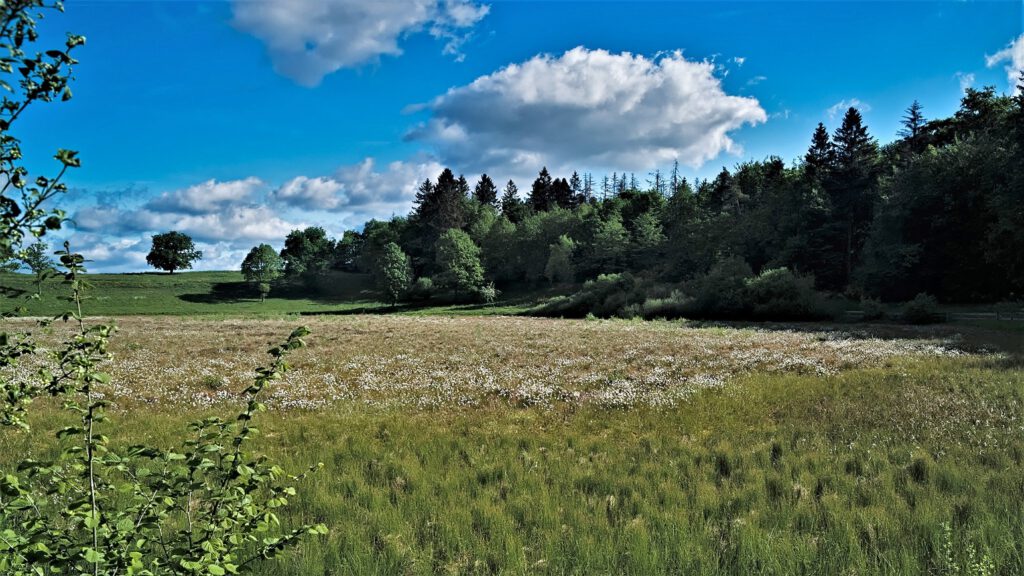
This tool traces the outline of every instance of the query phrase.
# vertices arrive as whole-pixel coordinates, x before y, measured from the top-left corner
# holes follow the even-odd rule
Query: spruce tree
[[[465,204],[469,191],[469,186],[464,177],[460,176],[457,180],[450,168],[445,168],[439,176],[435,185],[436,213],[432,221],[428,222],[435,234],[439,234],[446,230],[453,228],[462,228],[466,221],[466,208]]]
[[[560,207],[566,209],[572,209],[576,204],[576,196],[573,192],[571,185],[566,179],[562,178],[553,180],[549,190],[549,195],[550,207]]]
[[[834,288],[841,289],[847,287],[871,222],[877,185],[878,146],[875,140],[870,136],[859,111],[851,106],[845,115],[841,127],[836,130],[834,138],[836,164],[835,168],[834,185],[829,191],[834,212],[833,216],[839,238],[837,244],[842,247],[841,253],[845,267]]]
[[[553,181],[546,167],[543,167],[538,176],[533,183],[527,202],[536,211],[548,211],[554,204],[551,192]]]
[[[922,150],[923,136],[925,125],[927,121],[923,115],[923,106],[916,100],[909,106],[901,120],[902,128],[898,131],[897,135],[906,140],[912,153],[920,153]]]
[[[805,172],[810,179],[822,182],[827,180],[834,166],[835,160],[835,150],[827,130],[823,123],[819,123],[812,136],[812,143],[804,158]]]
[[[486,173],[481,175],[480,179],[476,185],[473,194],[476,201],[486,205],[497,206],[497,189],[492,179]]]
[[[503,192],[500,203],[502,215],[514,224],[521,222],[531,213],[530,205],[518,196],[518,188],[513,180],[509,180]]]
[[[584,190],[583,182],[578,173],[574,171],[568,182],[569,187],[571,191],[571,206],[575,206],[583,203],[584,199],[583,189]]]

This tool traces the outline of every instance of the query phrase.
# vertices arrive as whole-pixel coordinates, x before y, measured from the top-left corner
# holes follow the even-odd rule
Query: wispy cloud
[[[830,120],[834,120],[844,113],[850,108],[855,108],[862,112],[869,112],[873,108],[867,103],[855,98],[845,99],[838,102],[827,109],[826,112]]]
[[[955,75],[959,82],[960,91],[963,93],[969,88],[973,86],[976,78],[974,73],[967,73],[957,72]]]

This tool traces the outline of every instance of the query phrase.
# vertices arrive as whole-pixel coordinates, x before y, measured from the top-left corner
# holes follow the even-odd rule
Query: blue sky
[[[80,52],[72,102],[33,109],[20,129],[31,170],[50,170],[47,160],[58,146],[80,150],[84,165],[68,179],[75,223],[66,233],[93,259],[96,271],[143,270],[150,234],[175,227],[194,235],[207,255],[198,268],[235,268],[248,248],[263,241],[279,246],[289,228],[317,223],[336,235],[371,218],[407,213],[414,184],[448,164],[472,181],[484,170],[501,183],[513,177],[523,190],[542,163],[567,176],[569,171],[635,171],[639,177],[678,158],[688,176],[710,177],[722,167],[775,154],[790,162],[803,154],[817,121],[836,127],[836,111],[854,103],[862,110],[871,132],[883,142],[892,138],[904,108],[917,98],[930,118],[952,113],[965,85],[1011,91],[1007,71],[1024,67],[1024,19],[1021,1],[983,2],[584,2],[425,0],[365,3],[349,0],[232,1],[72,1],[41,25],[50,41],[69,30],[89,38]]]

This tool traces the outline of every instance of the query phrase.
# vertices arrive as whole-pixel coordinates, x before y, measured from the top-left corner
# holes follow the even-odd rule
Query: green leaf
[[[86,527],[92,529],[97,527],[100,523],[100,515],[98,511],[90,511],[88,515],[84,518],[84,523]]]
[[[88,547],[83,549],[83,556],[86,561],[90,563],[95,564],[102,562],[104,559],[104,555],[96,550]]]

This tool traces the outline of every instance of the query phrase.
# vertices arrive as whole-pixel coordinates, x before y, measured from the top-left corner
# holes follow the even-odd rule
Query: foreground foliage
[[[0,332],[0,427],[28,431],[32,404],[42,396],[57,399],[65,421],[49,444],[51,455],[43,460],[24,458],[25,451],[7,452],[14,458],[0,467],[0,574],[45,576],[49,574],[135,575],[186,574],[217,576],[251,570],[254,564],[295,546],[304,536],[326,534],[323,524],[304,523],[282,532],[276,514],[295,493],[290,477],[262,456],[247,452],[247,443],[257,432],[251,421],[264,408],[260,395],[287,370],[286,355],[303,346],[306,329],[294,330],[284,343],[269,350],[274,362],[257,370],[253,383],[244,390],[245,410],[230,422],[214,417],[190,424],[189,439],[176,442],[181,448],[165,450],[142,444],[114,449],[105,433],[108,402],[96,388],[111,382],[102,365],[109,359],[109,340],[116,328],[111,324],[92,324],[85,319],[82,306],[88,285],[81,277],[85,260],[65,243],[60,259],[70,309],[53,319],[74,323],[73,333],[47,352],[37,347],[30,334]],[[55,178],[38,177],[29,185],[18,141],[9,129],[32,102],[70,99],[71,51],[85,42],[83,37],[69,36],[63,49],[33,55],[27,50],[39,38],[35,25],[46,9],[63,7],[38,0],[0,2],[0,48],[7,53],[0,61],[0,72],[9,81],[17,66],[17,81],[0,83],[7,92],[0,106],[0,172],[4,183],[0,191],[0,263],[18,259],[34,269],[39,290],[51,265],[40,242],[26,247],[26,240],[61,227],[63,212],[43,207],[66,190],[60,180],[66,170],[79,164],[75,152],[60,150],[55,157],[63,167]],[[33,373],[17,370],[20,364],[47,355],[51,362]],[[167,263],[169,270],[188,266],[188,261]]]

